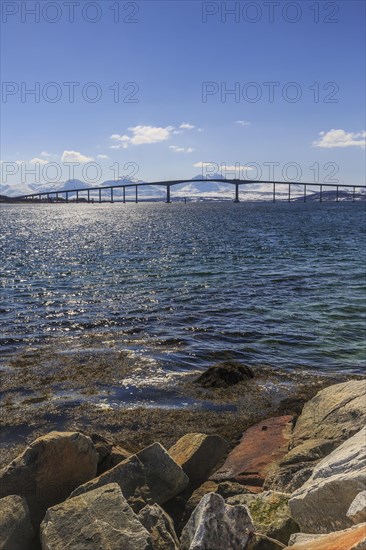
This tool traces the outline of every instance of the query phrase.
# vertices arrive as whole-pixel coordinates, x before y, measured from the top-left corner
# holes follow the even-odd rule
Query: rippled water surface
[[[105,333],[122,347],[155,361],[166,371],[202,368],[222,359],[237,358],[250,365],[268,365],[289,369],[297,367],[361,372],[364,358],[365,298],[365,205],[360,203],[265,204],[198,203],[182,204],[143,203],[133,204],[6,205],[1,207],[2,285],[1,313],[3,319],[1,344],[5,354],[19,353],[26,345],[39,344],[68,336],[69,341],[93,333]]]

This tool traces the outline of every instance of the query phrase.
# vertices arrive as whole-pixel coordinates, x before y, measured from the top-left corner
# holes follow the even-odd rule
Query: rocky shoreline
[[[214,421],[198,430],[188,430],[183,434],[178,418],[169,417],[171,437],[159,442],[156,431],[137,449],[121,436],[108,439],[99,434],[84,430],[54,431],[40,436],[18,456],[0,470],[0,549],[5,550],[113,549],[120,550],[273,550],[287,547],[296,550],[360,550],[366,546],[366,379],[360,378],[326,386],[304,403],[290,401],[273,415],[266,409],[262,418],[231,417],[241,437],[232,439],[214,432]],[[211,387],[225,389],[225,384],[231,384],[231,374],[226,372],[212,386],[212,371],[208,376]],[[252,374],[244,371],[242,381],[234,380],[235,384],[253,382]]]

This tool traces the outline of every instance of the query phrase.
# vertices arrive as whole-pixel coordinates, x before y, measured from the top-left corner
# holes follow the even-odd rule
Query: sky
[[[154,181],[186,178],[218,172],[224,176],[244,179],[313,181],[356,185],[365,183],[365,2],[357,0],[284,2],[280,1],[202,2],[198,0],[132,1],[8,1],[1,1],[1,183],[22,189],[27,184],[63,181],[73,177],[94,184],[120,178]]]

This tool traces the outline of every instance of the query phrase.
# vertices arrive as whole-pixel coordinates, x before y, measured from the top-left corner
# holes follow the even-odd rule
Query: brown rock
[[[287,453],[291,435],[293,416],[282,416],[268,419],[248,429],[243,435],[240,442],[231,452],[223,465],[210,479],[214,481],[222,481],[227,480],[236,481],[246,486],[259,488],[263,486],[267,474],[272,467]]]
[[[140,511],[137,517],[140,522],[149,533],[151,537],[153,550],[180,550],[180,544],[175,531],[173,521],[165,511],[158,505],[154,504],[155,505],[148,505],[141,510]]]
[[[212,471],[219,461],[224,457],[228,450],[229,446],[227,441],[221,437],[216,435],[208,435],[200,433],[189,433],[178,440],[176,444],[171,447],[168,452],[175,462],[180,465],[190,480],[190,488],[194,489],[207,480]]]
[[[0,499],[0,550],[33,550],[35,542],[35,535],[30,520],[29,510],[25,499],[19,496],[13,495]]]
[[[90,438],[78,432],[52,432],[35,440],[25,451],[6,467],[0,470],[0,496],[15,495],[23,496],[27,501],[33,525],[37,530],[46,512],[49,507],[61,502],[69,496],[73,489],[96,476],[98,455]]]
[[[300,541],[285,548],[289,550],[363,550],[366,546],[366,523],[364,523],[348,529],[324,535],[317,535],[299,534],[294,536],[291,540]]]
[[[243,380],[248,379],[252,379],[254,375],[253,371],[248,366],[237,363],[233,361],[225,361],[227,362],[220,363],[209,368],[194,381],[202,387],[211,388],[219,387],[224,388],[234,385]]]
[[[113,444],[98,434],[93,434],[89,437],[91,437],[99,457],[98,462],[97,476],[112,468],[133,454],[123,448]]]

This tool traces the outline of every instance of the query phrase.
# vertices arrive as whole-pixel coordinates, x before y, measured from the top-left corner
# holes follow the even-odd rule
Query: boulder
[[[305,441],[292,449],[285,455],[285,457],[272,467],[268,472],[264,485],[265,489],[284,491],[291,493],[303,485],[310,477],[317,462],[326,456],[334,449],[335,445],[334,441],[313,439]]]
[[[359,492],[366,490],[366,427],[365,427],[337,448],[328,456],[317,464],[309,480],[299,489],[294,493],[289,501],[290,508],[293,519],[300,525],[301,531],[308,533],[328,533],[350,527],[353,523],[347,515],[348,509]]]
[[[220,469],[212,475],[210,479],[214,481],[222,481],[226,480],[238,482],[248,487],[255,488],[260,491],[269,470],[288,452],[288,448],[291,435],[293,417],[287,415],[268,419],[248,429],[243,435],[238,445],[233,449]]]
[[[92,434],[90,436],[94,444],[96,450],[98,454],[98,463],[97,476],[112,468],[133,454],[123,448],[113,444],[98,434]]]
[[[221,461],[227,452],[229,447],[228,441],[217,435],[208,435],[200,433],[189,433],[178,440],[168,451],[170,455],[177,464],[181,466],[183,470],[189,478],[190,482],[190,489],[194,489],[207,480],[212,471],[219,461]]]
[[[225,482],[219,483],[212,481],[207,481],[194,491],[185,506],[184,513],[181,522],[181,529],[187,523],[192,513],[199,503],[204,495],[211,492],[221,495],[224,499],[241,494],[248,494],[249,490],[238,483],[234,482]]]
[[[347,512],[347,517],[355,524],[366,522],[366,491],[361,491],[355,498],[352,502]]]
[[[118,483],[125,497],[136,512],[146,505],[155,503],[163,504],[178,494],[186,488],[190,481],[179,465],[173,460],[165,449],[158,443],[154,443],[130,457],[91,481],[77,488],[71,495],[71,498],[110,483]]]
[[[174,527],[173,521],[169,516],[157,503],[153,505],[148,505],[141,510],[140,511],[137,516],[140,522],[150,534],[152,542],[153,550],[180,550],[180,545]]]
[[[47,508],[66,499],[75,488],[96,476],[97,469],[98,455],[90,438],[77,432],[52,432],[37,439],[19,456],[7,466],[0,471],[0,497],[15,494],[22,496],[27,500],[33,526],[37,529],[44,516]]]
[[[300,533],[292,536],[290,540],[290,545],[286,548],[289,550],[364,550],[366,547],[366,523],[344,530],[323,535],[306,534]]]
[[[303,410],[294,427],[290,452],[269,473],[265,484],[265,488],[279,491],[292,492],[296,490],[309,479],[316,464],[331,452],[344,441],[362,428],[366,422],[366,379],[356,380],[330,386],[322,390],[304,406]]]
[[[182,550],[243,550],[249,541],[254,528],[251,516],[247,507],[242,505],[233,506],[226,504],[224,500],[220,495],[213,493],[208,493],[203,497],[191,516],[188,522],[182,531],[181,542]]]
[[[251,379],[255,376],[251,368],[233,361],[227,361],[211,366],[195,380],[196,383],[205,388],[225,388],[234,385],[243,380]]]
[[[258,494],[243,494],[231,497],[227,499],[227,503],[233,505],[241,504],[247,506],[250,512],[255,528],[255,533],[261,533],[284,544],[288,544],[291,535],[299,531],[299,527],[291,517],[288,502],[290,495],[288,494],[268,491]],[[252,542],[251,550],[278,550],[278,545],[258,536],[255,542]]]
[[[34,547],[35,534],[31,524],[28,506],[24,498],[16,495],[12,495],[0,499],[0,550],[32,550]]]
[[[109,484],[74,498],[71,498],[60,504],[48,509],[45,517],[41,525],[41,541],[43,550],[63,550],[68,547],[73,550],[99,550],[103,549],[124,550],[152,550],[151,541],[149,533],[141,524],[127,502],[117,484]]]
[[[305,404],[302,412],[296,423],[293,433],[293,442],[292,446],[296,446],[305,441],[312,440],[333,440],[335,447],[359,431],[366,424],[366,379],[355,380],[330,386],[320,391],[315,397]]]

